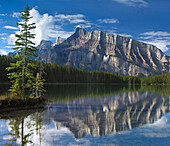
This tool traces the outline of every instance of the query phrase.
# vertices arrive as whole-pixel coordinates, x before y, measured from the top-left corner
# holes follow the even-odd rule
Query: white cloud
[[[118,34],[121,36],[130,38],[134,36],[127,34]]]
[[[7,37],[1,37],[0,39],[3,40],[7,40]]]
[[[8,35],[6,33],[1,33],[0,36]]]
[[[169,32],[159,31],[150,31],[152,32],[147,32],[141,33],[139,39],[140,39],[145,42],[150,44],[154,45],[160,49],[164,52],[168,50],[169,49],[168,47],[170,44],[170,34]]]
[[[72,25],[76,24],[75,28],[77,26],[84,28],[87,28],[95,26],[95,24],[93,24],[87,20],[86,21],[86,16],[82,14],[69,15],[61,14],[57,14],[56,12],[55,18],[55,22],[59,22],[63,25],[67,25],[68,24]]]
[[[86,29],[84,28],[88,28],[92,27],[92,24],[91,23],[86,23],[88,24],[80,24],[75,27],[80,27]]]
[[[81,14],[71,15],[57,14],[55,16],[55,21],[63,22],[66,21],[70,22],[72,24],[82,23],[86,23],[89,21],[85,20],[85,16]]]
[[[116,30],[114,30],[115,28],[111,29],[106,29],[102,31],[112,34],[116,34]]]
[[[12,29],[16,30],[19,29],[19,28],[11,26],[4,26],[4,28],[8,29]]]
[[[154,40],[150,42],[146,42],[153,45],[157,47],[163,51],[164,52],[170,49],[166,46],[169,45],[170,45],[170,41],[166,40]]]
[[[142,0],[113,0],[113,1],[124,4],[129,6],[136,7],[144,7],[148,6],[148,3],[146,1]]]
[[[15,43],[16,39],[15,34],[10,34],[8,41],[8,44],[11,45],[15,45]]]
[[[8,14],[0,14],[0,16],[6,16]]]
[[[107,18],[103,19],[98,19],[97,21],[100,23],[107,23],[105,24],[111,23],[109,24],[119,23],[119,21],[117,19],[113,18]]]
[[[73,32],[68,32],[64,31],[61,25],[57,25],[56,22],[57,21],[55,16],[52,16],[47,13],[46,13],[42,15],[35,9],[34,8],[30,10],[30,15],[34,17],[31,20],[30,18],[30,23],[36,23],[36,29],[32,30],[32,33],[36,34],[36,36],[34,40],[33,40],[36,45],[39,45],[40,41],[43,40],[49,40],[51,38],[57,38],[59,36],[63,38],[65,38],[69,37],[72,33]],[[8,41],[8,44],[14,44],[15,40],[16,40],[15,35],[16,34],[11,34]],[[75,23],[76,21],[75,19],[70,22]],[[68,16],[71,17],[71,15]],[[78,17],[80,17],[79,14]],[[18,31],[17,33],[19,33]]]
[[[139,35],[150,36],[170,36],[170,33],[166,32],[159,31],[155,32],[156,31],[153,31],[149,32],[142,33]]]
[[[15,46],[5,46],[5,48],[11,49]]]
[[[5,51],[1,49],[0,50],[0,54],[5,55],[9,54]]]
[[[39,45],[40,41],[43,40],[48,40],[51,38],[56,38],[60,37],[64,38],[68,38],[73,32],[66,31],[62,28],[67,25],[71,25],[74,27],[76,27],[78,25],[83,28],[88,28],[93,26],[95,24],[90,23],[86,18],[84,15],[80,14],[71,15],[59,14],[56,13],[54,16],[52,16],[47,13],[46,13],[42,15],[34,8],[30,10],[30,15],[34,17],[31,20],[30,18],[30,23],[36,23],[36,29],[35,29],[31,32],[37,35],[36,36],[34,40],[33,40],[36,45]],[[8,44],[13,45],[16,39],[15,36],[15,34],[11,34],[8,41]],[[13,17],[18,17],[19,15],[19,13],[18,12],[14,12],[13,15]],[[18,32],[15,33],[19,33],[19,30]]]
[[[113,28],[112,30],[105,30],[103,31],[109,33],[113,34],[117,34],[123,37],[132,38],[133,36],[129,34],[124,34],[126,33],[122,34],[116,33],[116,30],[113,29],[117,29],[115,28]]]
[[[12,17],[15,18],[19,19],[20,17],[20,12],[13,12]]]

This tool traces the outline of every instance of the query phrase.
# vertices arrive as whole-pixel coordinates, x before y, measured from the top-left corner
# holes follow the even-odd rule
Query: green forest
[[[147,85],[166,84],[170,84],[170,74],[166,74],[148,77],[144,77],[126,76],[121,75],[117,73],[114,74],[109,72],[99,71],[87,71],[73,67],[69,66],[63,66],[55,64],[46,63],[35,61],[33,62],[39,67],[35,68],[38,70],[42,69],[44,73],[43,76],[45,80],[45,83],[95,83],[114,84],[140,84]],[[6,67],[10,66],[10,63],[14,63],[19,59],[15,57],[1,56],[0,54],[0,83],[7,83],[11,81],[8,78],[8,72],[6,69]]]

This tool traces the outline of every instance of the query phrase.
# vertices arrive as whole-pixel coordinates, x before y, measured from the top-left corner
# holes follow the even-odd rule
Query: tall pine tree
[[[35,38],[35,34],[32,34],[31,31],[32,30],[36,28],[35,23],[29,23],[30,19],[32,18],[30,15],[28,4],[27,4],[24,12],[21,13],[22,22],[17,23],[17,24],[20,28],[20,33],[15,35],[17,39],[15,43],[15,47],[13,49],[18,51],[22,53],[15,56],[21,59],[15,63],[11,63],[11,66],[6,69],[11,72],[8,74],[10,79],[11,79],[12,86],[11,86],[10,90],[14,96],[25,97],[25,89],[27,88],[31,88],[33,83],[35,80],[34,73],[35,65],[32,60],[31,62],[29,59],[30,56],[32,56],[36,57],[35,53],[38,49],[35,47],[34,46],[35,44],[31,41]]]

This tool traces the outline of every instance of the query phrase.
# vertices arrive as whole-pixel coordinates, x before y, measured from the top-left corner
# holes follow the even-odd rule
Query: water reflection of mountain
[[[81,138],[86,135],[89,134],[93,136],[98,136],[110,134],[115,133],[129,129],[152,123],[162,117],[165,113],[169,112],[169,97],[164,97],[160,95],[159,96],[149,92],[126,92],[115,95],[111,95],[106,97],[96,98],[90,98],[86,97],[82,99],[76,99],[72,101],[62,103],[53,104],[51,109],[47,111],[44,115],[45,119],[50,119],[55,122],[55,125],[57,129],[63,126],[65,126],[70,129],[76,138]]]
[[[66,127],[73,133],[75,138],[79,139],[86,135],[91,135],[95,137],[103,135],[111,134],[141,126],[145,124],[149,124],[161,118],[164,114],[169,112],[169,96],[162,96],[161,94],[164,93],[164,95],[169,95],[169,87],[163,88],[155,87],[125,86],[87,85],[50,85],[46,87],[46,94],[48,98],[52,101],[52,108],[48,109],[42,113],[41,112],[38,114],[34,112],[24,111],[22,113],[19,111],[15,111],[11,113],[0,115],[1,118],[5,118],[10,119],[10,123],[13,123],[12,127],[22,127],[20,134],[24,136],[25,134],[27,137],[27,130],[29,134],[33,132],[29,130],[31,124],[33,130],[37,132],[37,127],[39,127],[39,138],[37,138],[35,133],[28,138],[32,140],[32,136],[41,141],[41,136],[43,141],[44,137],[41,135],[47,136],[46,132],[50,130],[51,126],[53,127],[53,123],[55,123],[55,127],[52,132],[59,131],[61,127]],[[22,131],[26,131],[26,133],[22,133]],[[23,137],[21,136],[17,141]],[[153,92],[158,93],[160,94],[155,94]],[[44,126],[46,130],[42,128]],[[18,132],[13,131],[17,134]],[[28,129],[27,127],[28,122]]]

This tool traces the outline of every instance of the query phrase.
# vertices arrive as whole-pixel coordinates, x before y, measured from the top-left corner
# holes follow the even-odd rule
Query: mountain
[[[48,49],[52,47],[53,45],[54,44],[50,41],[48,41],[42,40],[38,46],[37,47],[39,50],[40,51],[44,49]]]
[[[168,56],[164,54],[161,50],[156,47],[155,46],[138,41],[117,35],[118,34],[111,34],[104,32],[95,30],[91,32],[88,32],[82,28],[78,27],[75,31],[70,37],[65,40],[60,40],[53,44],[49,41],[41,41],[40,45],[38,46],[39,50],[38,54],[39,56],[36,60],[42,60],[46,62],[54,63],[62,65],[69,65],[87,70],[99,70],[108,71],[114,73],[119,73],[123,75],[137,75],[142,74],[146,76],[161,74],[162,72],[167,73],[169,72],[169,65],[170,65]]]

